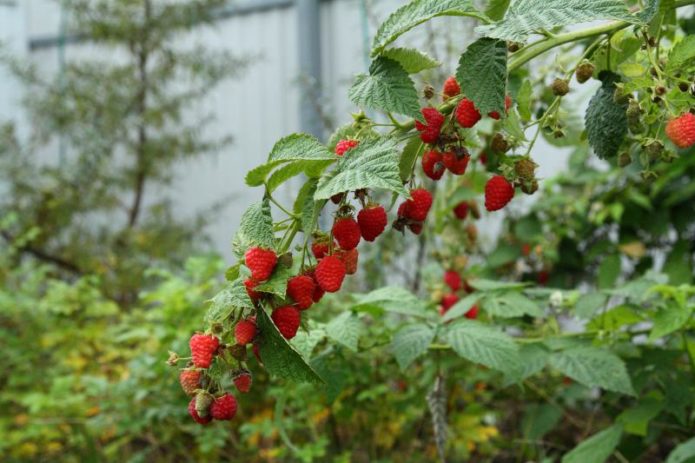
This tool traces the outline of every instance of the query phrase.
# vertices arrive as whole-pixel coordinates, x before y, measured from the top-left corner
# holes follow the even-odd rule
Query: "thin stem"
[[[278,202],[277,202],[266,188],[266,195],[270,201],[272,203],[276,206],[283,212],[287,215],[292,218],[295,218],[296,216],[295,214],[289,211],[285,208]]]

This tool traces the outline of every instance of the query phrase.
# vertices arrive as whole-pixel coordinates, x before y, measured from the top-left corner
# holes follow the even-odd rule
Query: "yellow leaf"
[[[619,246],[620,251],[624,254],[632,258],[640,258],[644,256],[646,252],[645,246],[642,242],[636,241],[631,242]]]

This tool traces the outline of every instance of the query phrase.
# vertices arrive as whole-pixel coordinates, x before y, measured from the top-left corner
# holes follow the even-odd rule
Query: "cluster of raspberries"
[[[446,270],[443,277],[443,281],[450,291],[441,298],[440,302],[439,311],[440,315],[444,315],[460,300],[459,293],[470,294],[476,290],[467,283],[456,270]],[[467,318],[472,319],[476,319],[478,314],[478,307],[476,303],[463,315]]]
[[[426,176],[435,181],[439,181],[447,170],[454,175],[461,175],[465,173],[471,157],[469,152],[458,135],[455,127],[445,127],[446,117],[434,107],[426,107],[421,110],[425,122],[415,121],[415,127],[420,133],[420,137],[423,142],[431,146],[422,156],[422,169]],[[500,209],[510,202],[514,195],[514,187],[504,176],[495,175],[487,183],[485,189],[485,206],[488,211],[495,211]],[[473,128],[482,117],[472,101],[464,97],[458,103],[453,113],[456,121],[461,128]],[[459,85],[454,77],[450,77],[445,81],[442,92],[446,99],[455,97],[462,92]],[[512,105],[511,97],[505,96],[505,110],[508,111]],[[501,117],[498,111],[492,111],[487,116],[497,120]]]

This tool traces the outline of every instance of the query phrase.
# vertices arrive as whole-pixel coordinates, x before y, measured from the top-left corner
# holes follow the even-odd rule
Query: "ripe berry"
[[[342,261],[345,266],[346,272],[347,275],[351,275],[357,272],[358,266],[358,260],[359,254],[357,249],[350,250],[341,250],[336,253],[336,256]]]
[[[442,125],[444,124],[445,118],[436,108],[430,107],[425,107],[421,111],[426,123],[415,120],[415,127],[420,133],[420,137],[423,142],[431,144],[436,143],[439,137]]]
[[[469,319],[476,319],[478,314],[478,307],[477,305],[473,305],[465,314],[464,316]]]
[[[485,206],[488,211],[495,211],[503,208],[510,202],[514,195],[514,188],[503,176],[495,175],[485,184]]]
[[[464,98],[459,103],[455,111],[455,115],[459,125],[465,128],[471,128],[481,119],[481,115],[471,100]]]
[[[359,212],[357,218],[358,223],[362,237],[367,241],[372,242],[384,231],[388,223],[387,213],[382,205],[369,205],[369,204]]]
[[[257,247],[252,247],[245,252],[245,260],[246,266],[250,269],[252,278],[257,281],[265,281],[270,277],[277,263],[277,256],[274,251]]]
[[[287,283],[287,295],[294,300],[298,309],[303,310],[308,309],[313,303],[313,299],[312,299],[315,288],[315,284],[312,277],[305,275],[298,275],[289,279]]]
[[[314,241],[311,246],[312,252],[316,259],[320,259],[324,257],[328,254],[329,250],[329,243],[327,238],[325,238]]]
[[[462,91],[455,77],[451,76],[446,79],[443,85],[442,93],[444,94],[445,98],[449,98],[453,97],[457,95]]]
[[[408,217],[416,221],[420,221],[421,222],[425,220],[433,202],[432,194],[427,190],[422,188],[418,188],[410,191],[411,199],[406,201],[407,205],[405,209]]]
[[[235,376],[233,380],[234,384],[238,391],[242,393],[246,393],[249,391],[252,384],[252,378],[251,374],[247,371],[241,371]]]
[[[470,160],[470,156],[465,148],[461,148],[458,152],[454,151],[450,151],[443,154],[443,162],[447,169],[453,174],[457,175],[461,175],[465,173],[469,160]]]
[[[506,94],[505,99],[505,112],[508,112],[512,105],[512,100],[510,96]],[[496,120],[500,120],[500,115],[498,111],[493,111],[489,113],[488,112],[488,116]]]
[[[240,320],[235,327],[235,337],[236,343],[240,345],[244,345],[248,344],[252,342],[256,334],[257,330],[256,325],[254,320],[250,319]]]
[[[351,215],[347,217],[340,217],[336,219],[332,228],[332,232],[334,237],[342,249],[347,250],[354,249],[359,243],[361,236],[359,225]]]
[[[190,396],[193,396],[196,389],[198,389],[200,385],[201,372],[199,370],[191,369],[185,369],[180,372],[179,378],[180,384],[185,393]]]
[[[667,136],[674,144],[680,148],[689,148],[695,144],[695,115],[689,112],[687,112],[682,115],[669,121],[665,130]]]
[[[193,420],[202,425],[208,424],[212,420],[212,416],[208,415],[202,418],[198,413],[196,409],[196,399],[195,397],[191,399],[188,405],[188,411],[189,415],[193,418]]]
[[[338,141],[335,147],[335,153],[339,156],[343,156],[345,152],[349,151],[350,149],[354,148],[359,145],[359,141],[350,139],[345,139]]]
[[[212,362],[214,356],[219,346],[219,342],[218,338],[212,335],[194,334],[189,341],[189,346],[191,351],[193,364],[199,368],[208,368]]]
[[[444,281],[447,286],[454,292],[459,290],[462,286],[462,280],[460,276],[457,271],[451,270],[447,270],[444,274]]]
[[[301,314],[294,306],[284,306],[276,309],[272,312],[271,317],[279,331],[285,339],[290,340],[295,336],[300,325]]]
[[[226,392],[225,394],[215,399],[210,408],[210,415],[216,420],[231,420],[235,416],[237,409],[237,402],[234,396]]]
[[[426,176],[435,181],[441,179],[446,169],[443,162],[442,153],[432,150],[424,153],[421,161],[423,170]]]
[[[332,255],[324,258],[317,264],[315,271],[315,278],[321,288],[327,292],[337,292],[341,286],[346,273],[346,269],[344,263],[336,256]]]
[[[469,206],[467,201],[463,201],[459,203],[454,207],[454,214],[458,219],[463,220],[465,219],[468,213]]]
[[[250,278],[246,280],[245,279],[244,283],[247,293],[249,297],[254,303],[258,301],[261,297],[261,293],[255,291],[254,288],[260,283]]]
[[[459,297],[455,294],[451,293],[444,296],[441,302],[441,304],[444,314],[459,301]]]
[[[423,224],[421,223],[412,223],[408,225],[408,227],[412,233],[416,235],[420,235],[423,229]]]

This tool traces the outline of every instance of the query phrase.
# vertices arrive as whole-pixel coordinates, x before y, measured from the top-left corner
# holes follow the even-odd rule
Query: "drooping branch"
[[[38,248],[28,245],[19,245],[15,248],[23,253],[30,255],[41,261],[52,264],[62,269],[78,275],[83,273],[81,269],[75,264],[60,257],[48,253]],[[1,231],[0,234],[7,243],[11,245],[15,243],[15,239],[8,231]]]

